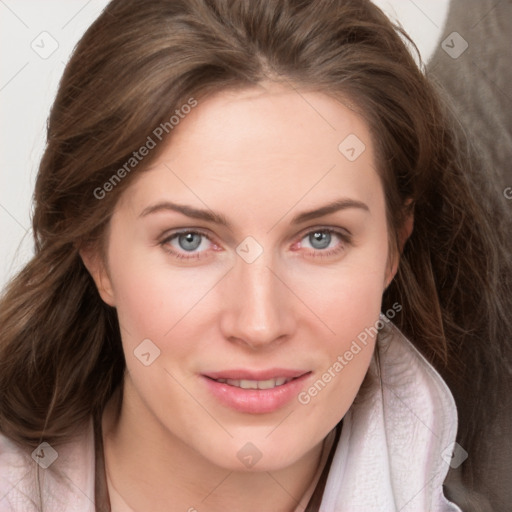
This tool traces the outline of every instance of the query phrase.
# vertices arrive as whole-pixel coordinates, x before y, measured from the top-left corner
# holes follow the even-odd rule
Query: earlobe
[[[411,235],[413,230],[414,224],[414,215],[413,208],[410,207],[411,201],[410,199],[406,204],[407,213],[404,221],[401,228],[398,233],[399,253],[395,255],[393,263],[389,268],[389,271],[386,277],[385,286],[385,290],[393,280],[398,270],[399,261],[401,257],[405,244]]]
[[[414,213],[412,208],[410,208],[410,200],[406,206],[409,210],[406,216],[399,233],[399,239],[400,255],[402,254],[406,241],[408,240],[412,233],[414,225]]]
[[[397,272],[398,268],[398,258],[396,262],[396,263],[393,264],[386,276],[385,282],[384,285],[384,290],[386,290],[389,286],[393,280]]]
[[[84,265],[93,279],[101,299],[107,304],[113,307],[115,307],[114,295],[111,281],[105,263],[102,258],[98,255],[97,251],[86,249],[81,249],[79,253]]]

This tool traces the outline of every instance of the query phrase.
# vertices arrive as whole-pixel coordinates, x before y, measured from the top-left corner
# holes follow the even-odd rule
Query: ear
[[[98,250],[91,248],[83,248],[78,251],[84,264],[95,283],[99,294],[103,301],[109,305],[115,308],[115,303],[113,289],[111,279],[109,275],[107,266],[100,254]]]
[[[399,254],[394,255],[392,263],[388,268],[390,268],[386,276],[385,287],[386,289],[394,278],[397,272],[401,255],[406,242],[412,233],[414,225],[414,210],[411,206],[412,201],[410,198],[405,205],[405,210],[406,212],[404,220],[398,234],[399,250]]]

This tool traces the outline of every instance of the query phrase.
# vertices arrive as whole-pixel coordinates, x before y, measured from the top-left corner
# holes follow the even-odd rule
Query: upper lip
[[[259,370],[235,369],[224,370],[213,372],[204,373],[203,375],[214,380],[222,379],[235,380],[247,380],[262,381],[282,377],[290,379],[300,377],[310,372],[307,370],[278,368],[269,368],[271,369]]]

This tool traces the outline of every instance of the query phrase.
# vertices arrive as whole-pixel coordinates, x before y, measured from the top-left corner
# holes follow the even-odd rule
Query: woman
[[[4,395],[0,410],[2,510],[236,510],[253,511],[430,510],[488,510],[499,497],[485,496],[474,480],[486,430],[497,406],[490,391],[506,384],[508,358],[510,265],[506,237],[492,228],[500,208],[463,163],[448,115],[400,37],[407,37],[372,4],[364,1],[264,2],[114,0],[84,35],[66,69],[48,123],[48,143],[36,183],[34,222],[36,256],[6,289],[1,308],[0,382]],[[462,412],[457,430],[457,404]]]

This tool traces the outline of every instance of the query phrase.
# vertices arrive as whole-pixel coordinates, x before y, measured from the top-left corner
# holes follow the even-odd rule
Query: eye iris
[[[309,235],[309,240],[312,246],[317,249],[323,249],[329,246],[331,239],[331,234],[327,232],[317,231]],[[319,243],[319,246],[314,244]]]
[[[179,243],[180,247],[184,250],[195,250],[200,244],[201,240],[201,236],[197,233],[187,233],[185,234],[180,234],[178,238]],[[186,241],[182,244],[183,239]],[[195,243],[194,241],[194,237],[196,237]]]

